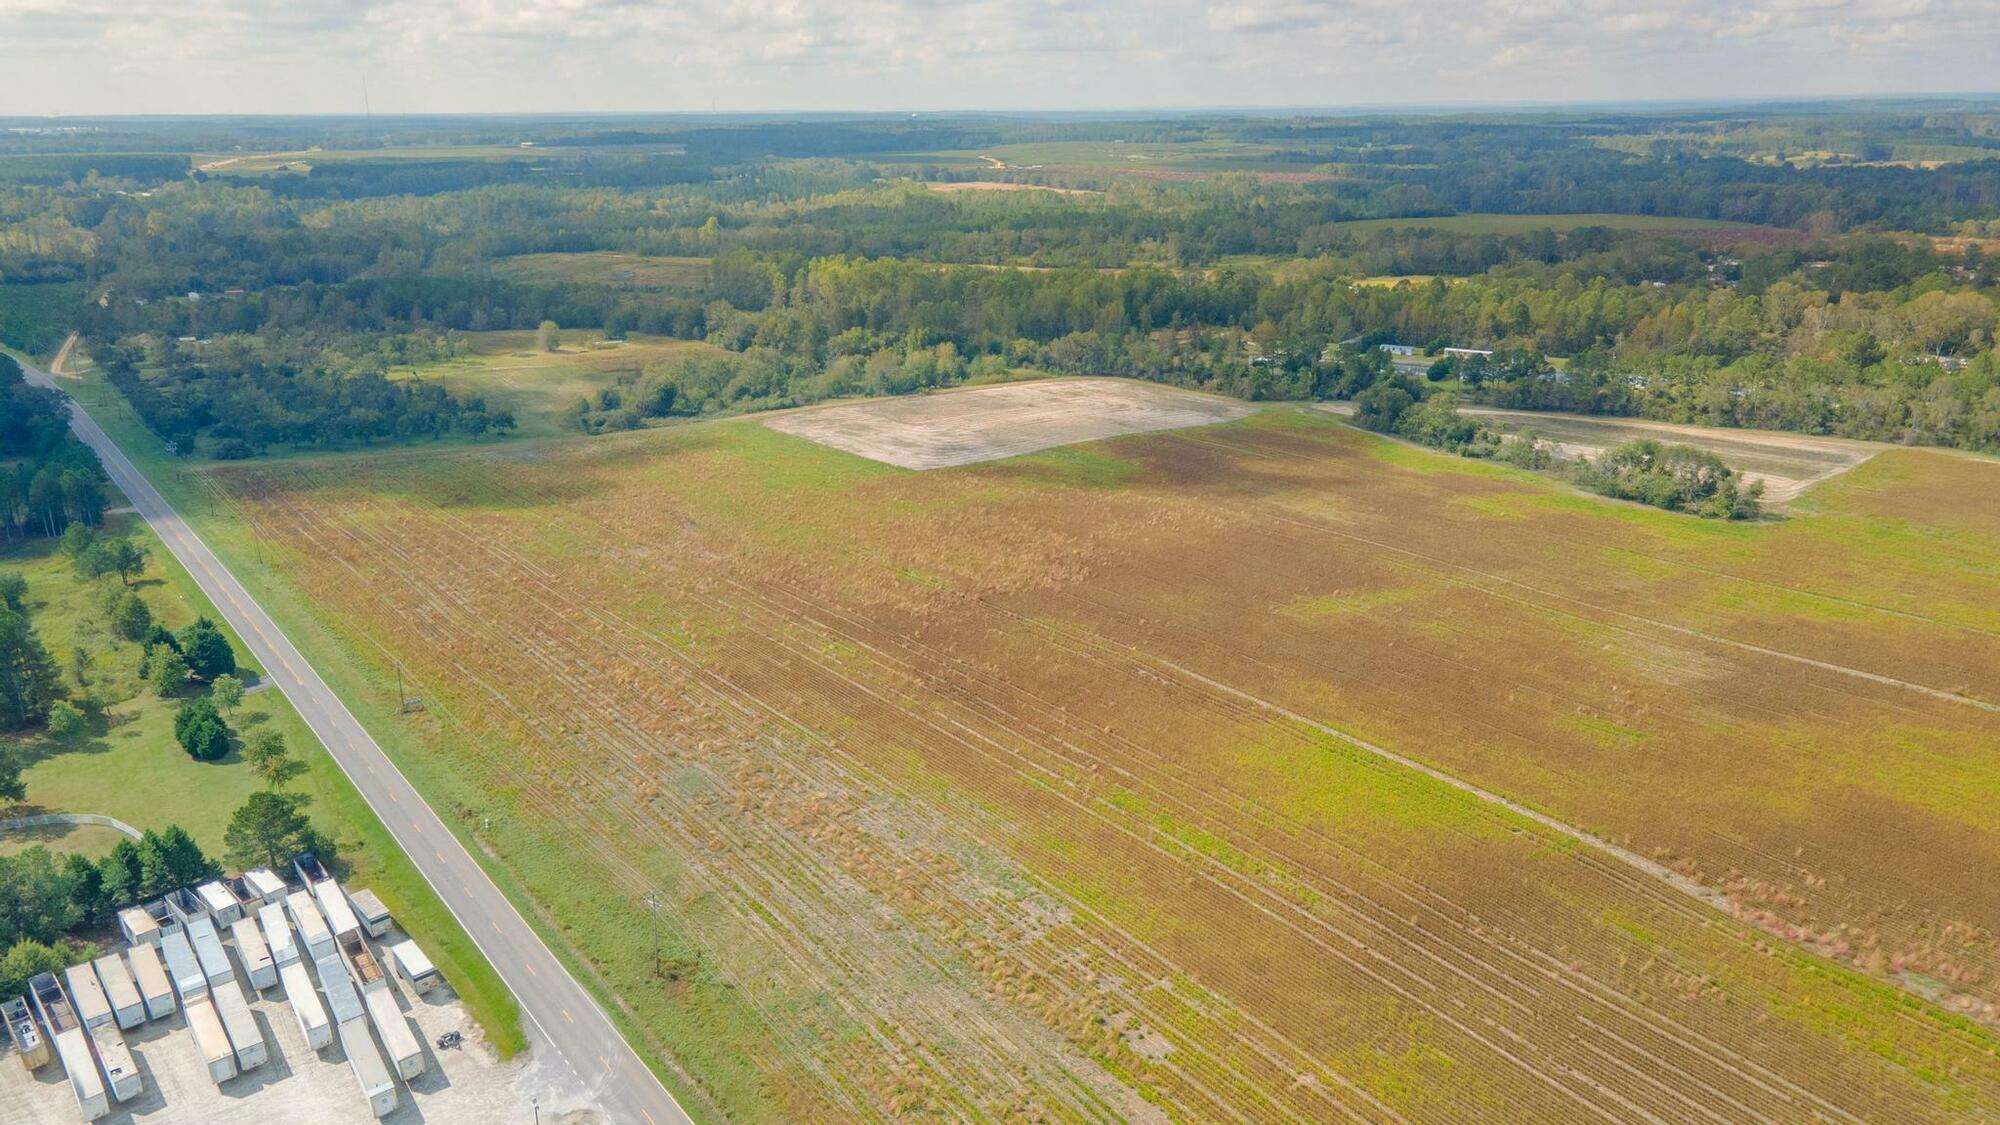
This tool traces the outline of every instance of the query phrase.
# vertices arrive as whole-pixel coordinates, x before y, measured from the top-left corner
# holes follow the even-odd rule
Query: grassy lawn
[[[27,803],[0,813],[9,817],[51,812],[87,812],[115,817],[141,830],[179,823],[213,856],[222,858],[227,820],[259,783],[235,752],[215,763],[195,762],[172,739],[174,701],[158,699],[138,678],[139,647],[112,638],[91,584],[79,583],[52,542],[37,540],[0,550],[0,568],[21,571],[30,584],[29,598],[37,631],[60,666],[74,647],[91,651],[88,688],[104,703],[104,718],[78,746],[59,746],[43,735],[0,735],[0,744],[31,763],[24,771]],[[277,690],[253,690],[229,719],[239,733],[275,728],[310,769],[296,787],[311,796],[313,821],[337,840],[350,883],[373,888],[410,933],[416,934],[504,1057],[525,1046],[514,999],[295,711]],[[130,533],[151,550],[150,567],[135,583],[159,622],[176,629],[204,614],[224,626],[243,664],[238,672],[255,689],[259,674],[243,646],[189,575],[136,516],[118,513],[106,521],[111,530]],[[117,842],[105,829],[79,829],[50,840],[53,828],[23,842],[101,854]]]

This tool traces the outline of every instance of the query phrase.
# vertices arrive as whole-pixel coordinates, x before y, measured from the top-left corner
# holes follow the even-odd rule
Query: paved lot
[[[280,1123],[284,1125],[365,1125],[375,1122],[337,1041],[318,1053],[309,1048],[280,988],[250,999],[271,1055],[268,1063],[219,1086],[210,1082],[192,1036],[180,1012],[123,1034],[145,1079],[145,1093],[100,1120],[111,1125],[207,1125],[211,1123]],[[412,1084],[399,1084],[399,1108],[384,1121],[398,1125],[505,1125],[534,1122],[538,1099],[541,1122],[553,1125],[596,1125],[606,1119],[586,1106],[587,1098],[562,1060],[541,1049],[502,1064],[489,1050],[462,1005],[443,987],[423,997],[397,992],[426,1047],[426,1072]],[[31,1074],[10,1048],[0,1054],[0,1119],[11,1125],[74,1125],[81,1120],[60,1065],[53,1062]],[[437,1052],[433,1045],[448,1030],[463,1031],[464,1047]]]
[[[1053,447],[1132,433],[1172,429],[1230,421],[1252,412],[1245,403],[1164,386],[1112,378],[1046,380],[834,404],[775,414],[764,420],[767,426],[877,461],[912,469],[931,469],[1006,458]]]

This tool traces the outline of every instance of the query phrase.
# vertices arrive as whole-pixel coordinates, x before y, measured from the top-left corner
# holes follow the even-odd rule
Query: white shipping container
[[[190,918],[186,924],[187,934],[203,973],[212,989],[225,981],[234,980],[235,973],[224,945],[212,922],[205,918]]]
[[[393,1079],[369,1031],[366,1018],[356,1018],[339,1024],[337,1033],[356,1079],[375,1116],[380,1119],[396,1109],[397,1093]]]
[[[211,1001],[205,998],[196,998],[185,1004],[187,1021],[197,1045],[203,1056],[211,1080],[219,1084],[235,1077],[238,1072],[234,1053],[218,1013]]]
[[[310,1047],[315,1050],[328,1046],[331,1041],[333,1026],[303,962],[293,961],[282,966],[278,971],[284,994]]]
[[[330,929],[336,938],[344,938],[350,935],[358,935],[361,931],[360,923],[336,880],[329,879],[314,885],[313,891]]]
[[[148,911],[142,906],[132,906],[118,912],[118,922],[121,932],[128,943],[133,945],[157,942],[161,933],[159,925]]]
[[[244,917],[231,924],[230,931],[235,944],[238,959],[243,967],[245,976],[253,992],[260,992],[277,984],[277,973],[273,959],[262,936],[256,919]]]
[[[149,1019],[160,1019],[174,1012],[177,1008],[173,990],[163,963],[158,946],[149,944],[131,947],[127,955],[131,969]]]
[[[267,1045],[239,986],[235,981],[227,981],[214,986],[213,997],[216,1009],[232,1047],[239,1070],[246,1071],[260,1067],[269,1058]]]
[[[282,902],[271,902],[261,907],[258,912],[258,922],[274,964],[280,967],[300,960],[300,952],[293,929],[286,916]]]
[[[308,891],[296,891],[289,894],[286,899],[288,912],[298,930],[301,942],[309,957],[315,960],[335,948],[334,937],[318,907],[315,897]]]
[[[385,990],[364,994],[364,1001],[390,1061],[405,1081],[419,1077],[426,1069],[421,1045],[391,991]]]
[[[185,932],[176,931],[164,933],[159,948],[166,965],[169,978],[183,1005],[196,998],[204,996],[208,993],[207,980]]]
[[[123,959],[113,953],[94,960],[93,966],[105,995],[109,999],[117,1026],[121,1029],[129,1029],[142,1025],[148,1017],[140,992]]]
[[[143,1078],[118,1030],[110,1024],[89,1029],[96,1054],[113,1100],[120,1103],[130,1101],[144,1091]]]
[[[76,1016],[86,1028],[112,1023],[115,1018],[113,1007],[89,962],[65,968],[63,975],[67,991],[71,998]]]

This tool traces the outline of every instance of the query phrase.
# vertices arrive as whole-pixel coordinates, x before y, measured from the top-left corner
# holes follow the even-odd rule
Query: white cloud
[[[8,44],[9,81],[0,87],[0,113],[345,111],[357,109],[365,82],[379,111],[670,110],[708,109],[1032,108],[1718,97],[1993,89],[2000,48],[2000,0],[1182,0],[537,0],[0,0],[0,43]]]

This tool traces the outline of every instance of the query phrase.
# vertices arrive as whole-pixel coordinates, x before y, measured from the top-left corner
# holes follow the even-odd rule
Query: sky
[[[1124,0],[539,0],[0,0],[0,115],[243,113],[1134,109],[1787,98],[1826,95],[1988,93],[2000,88],[2000,0],[1234,0],[1224,3]]]

